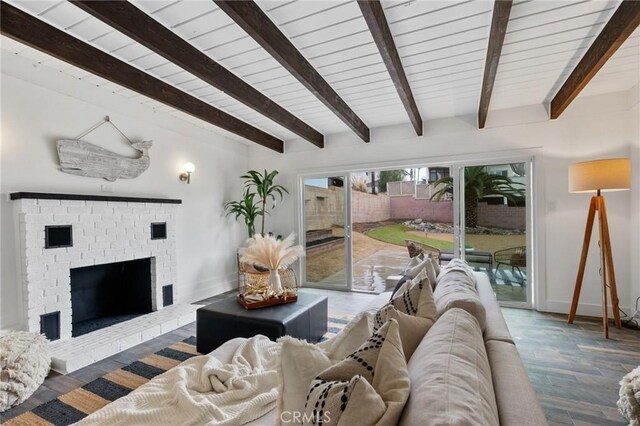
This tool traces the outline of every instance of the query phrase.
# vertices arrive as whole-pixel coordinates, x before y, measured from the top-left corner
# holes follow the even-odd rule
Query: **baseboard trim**
[[[547,300],[544,305],[544,309],[540,308],[538,310],[542,312],[548,312],[566,314],[568,315],[571,307],[571,302],[567,301],[559,301]],[[579,303],[577,311],[577,315],[582,316],[602,318],[602,305],[600,304]],[[629,307],[625,306],[621,306],[619,307],[629,315]],[[613,312],[611,307],[609,305],[609,318],[613,318]]]

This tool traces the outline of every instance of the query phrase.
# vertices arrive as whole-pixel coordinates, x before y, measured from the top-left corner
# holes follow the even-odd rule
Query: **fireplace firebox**
[[[75,268],[71,269],[72,338],[148,313],[152,312],[152,257],[134,260]]]

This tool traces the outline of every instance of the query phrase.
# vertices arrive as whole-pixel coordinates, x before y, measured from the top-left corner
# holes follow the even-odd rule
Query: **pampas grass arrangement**
[[[286,239],[279,240],[271,236],[264,236],[257,234],[247,240],[247,246],[239,250],[240,258],[240,262],[257,265],[269,269],[270,273],[269,282],[273,291],[278,292],[282,290],[279,276],[277,272],[278,269],[285,268],[293,263],[300,257],[304,255],[304,248],[299,245],[294,245],[295,234],[291,233]]]

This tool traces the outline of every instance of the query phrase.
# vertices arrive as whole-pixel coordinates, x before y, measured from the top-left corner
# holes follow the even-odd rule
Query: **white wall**
[[[0,293],[0,331],[21,327],[21,289],[18,283],[12,202],[8,200],[8,193],[19,191],[101,194],[101,185],[108,184],[115,195],[182,199],[183,203],[178,210],[177,240],[178,276],[178,301],[195,301],[230,289],[237,282],[235,250],[245,237],[245,230],[230,218],[224,217],[223,204],[241,191],[239,175],[247,169],[247,146],[166,114],[155,114],[152,110],[104,90],[81,83],[67,75],[44,67],[35,68],[19,58],[3,55],[2,74],[2,138],[0,154],[0,218],[1,222]],[[98,179],[69,175],[59,171],[55,143],[56,139],[75,137],[107,115],[130,139],[152,139],[154,144],[150,151],[151,165],[145,173],[133,180],[122,180],[111,183]],[[116,131],[105,125],[85,140],[124,153],[133,153]],[[195,162],[196,168],[190,186],[178,180],[178,176],[183,164],[188,161]],[[23,80],[37,81],[38,85]]]
[[[631,152],[632,164],[632,190],[630,208],[629,210],[632,222],[630,235],[629,248],[631,263],[631,288],[632,286],[630,305],[631,303],[631,311],[627,314],[632,315],[636,305],[636,300],[640,299],[640,85],[636,85],[629,93],[629,99],[631,118],[629,124],[631,133],[635,133],[635,143],[632,142]]]
[[[423,137],[416,137],[409,125],[373,129],[371,143],[365,144],[354,135],[347,133],[328,137],[324,151],[302,141],[287,143],[287,154],[283,156],[273,155],[262,149],[251,148],[251,168],[278,169],[282,174],[282,184],[291,189],[296,188],[298,173],[345,170],[370,170],[374,167],[432,163],[455,159],[497,159],[502,156],[516,154],[535,155],[535,213],[539,263],[538,285],[539,309],[568,313],[573,290],[589,200],[589,195],[567,193],[567,166],[574,162],[607,157],[630,156],[632,145],[638,147],[638,135],[631,122],[637,121],[629,107],[628,92],[581,99],[574,102],[559,120],[551,121],[542,105],[493,112],[489,114],[488,129],[477,130],[475,116],[466,116],[425,122]],[[621,307],[629,308],[632,289],[630,284],[631,264],[639,263],[637,258],[632,262],[629,248],[631,244],[630,225],[631,194],[627,192],[607,193],[607,202]],[[601,311],[597,248],[594,238],[580,302],[579,313],[598,316]],[[272,218],[274,229],[283,234],[296,228],[296,202],[292,197],[279,207],[278,214]],[[640,185],[636,185],[634,191],[636,202]],[[638,159],[636,154],[633,168],[638,169]]]

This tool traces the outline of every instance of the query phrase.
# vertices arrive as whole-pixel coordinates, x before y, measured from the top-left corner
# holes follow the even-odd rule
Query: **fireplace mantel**
[[[111,196],[80,194],[38,193],[40,192],[16,192],[10,194],[10,200],[27,199],[37,199],[60,200],[93,201],[118,202],[147,203],[172,204],[181,204],[183,200],[177,199],[149,198],[137,197]]]

